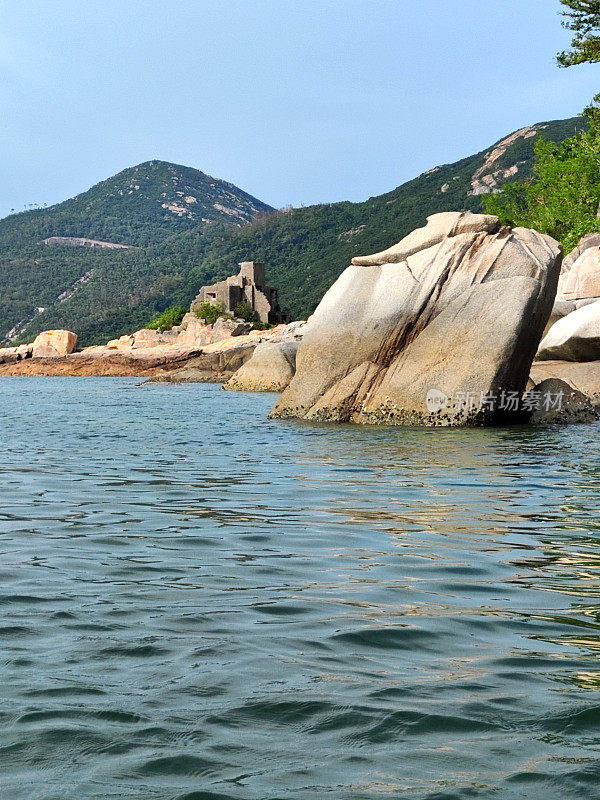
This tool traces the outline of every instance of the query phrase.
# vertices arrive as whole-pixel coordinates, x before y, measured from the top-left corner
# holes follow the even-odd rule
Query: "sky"
[[[483,149],[510,132],[530,123],[575,116],[600,89],[600,64],[561,69],[555,65],[555,52],[568,46],[570,35],[562,27],[558,0],[267,0],[0,0],[0,216],[33,204],[52,204],[72,196],[127,167],[155,158],[191,166],[233,183],[275,207],[367,198],[385,192],[438,164],[449,163]]]

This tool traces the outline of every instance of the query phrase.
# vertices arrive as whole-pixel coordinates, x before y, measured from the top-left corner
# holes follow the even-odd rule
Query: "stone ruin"
[[[278,289],[265,285],[265,264],[261,262],[246,261],[239,264],[240,269],[238,274],[209,286],[202,287],[199,293],[191,305],[191,311],[197,311],[203,303],[207,302],[213,305],[221,305],[223,312],[229,314],[234,314],[236,306],[244,301],[263,323],[274,323],[289,322],[289,316],[280,312],[278,302]]]

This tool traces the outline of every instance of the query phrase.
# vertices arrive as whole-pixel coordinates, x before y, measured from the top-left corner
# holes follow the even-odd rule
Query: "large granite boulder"
[[[538,343],[552,307],[560,271],[561,247],[555,240],[528,229],[502,227],[497,217],[466,212],[451,212],[430,216],[426,227],[416,230],[390,249],[375,255],[355,259],[330,289],[307,324],[297,354],[297,373],[271,412],[271,416],[368,423],[417,424],[482,424],[506,421],[514,413],[513,399],[522,395]]]
[[[587,300],[600,297],[600,247],[592,246],[585,249],[568,270],[561,274],[558,287],[558,296],[559,300],[574,301]]]
[[[184,316],[181,326],[181,330],[177,337],[177,344],[185,346],[202,346],[208,344],[211,340],[213,330],[213,326],[202,321],[193,313],[189,312]]]
[[[303,338],[306,322],[307,321],[301,320],[299,321],[294,321],[290,323],[278,326],[276,328],[272,329],[273,333],[270,341],[275,342],[295,341],[298,342]]]
[[[593,232],[583,236],[580,240],[575,248],[564,258],[561,269],[561,274],[564,273],[569,272],[580,257],[585,251],[591,248],[600,248],[600,233]]]
[[[563,261],[555,302],[544,335],[548,333],[549,329],[560,319],[575,311],[600,299],[600,233],[593,233],[585,235]]]
[[[145,328],[132,333],[133,342],[131,346],[135,349],[145,349],[165,346],[176,345],[178,334],[177,330],[172,329],[161,332],[157,330]]]
[[[229,390],[261,392],[281,392],[288,386],[294,375],[298,342],[293,340],[276,342],[269,341],[258,344],[251,358],[224,384],[223,388]]]
[[[65,330],[49,330],[39,334],[33,342],[32,353],[32,358],[49,358],[62,357],[72,353],[75,349],[77,341],[77,335],[73,332]]]
[[[582,307],[555,322],[541,342],[535,360],[590,361],[600,359],[600,300]]]

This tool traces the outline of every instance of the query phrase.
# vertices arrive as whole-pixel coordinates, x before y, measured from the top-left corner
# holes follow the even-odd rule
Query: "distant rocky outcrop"
[[[252,356],[257,345],[281,335],[286,325],[264,330],[250,330],[251,326],[240,320],[219,320],[213,325],[206,325],[194,314],[187,314],[180,325],[166,331],[143,329],[110,341],[105,345],[92,346],[75,353],[76,335],[66,331],[48,331],[40,334],[32,344],[0,349],[0,375],[30,375],[143,376],[162,377],[175,381],[200,381],[225,382]]]
[[[144,329],[108,342],[107,345],[87,348],[80,353],[82,357],[93,357],[99,365],[106,363],[112,369],[112,365],[123,363],[124,374],[149,375],[172,381],[225,382],[251,357],[258,344],[278,334],[278,328],[264,331],[251,331],[252,326],[242,321],[219,318],[214,325],[204,323],[193,313],[187,313],[181,324],[163,332],[148,329]]]
[[[87,247],[92,248],[115,249],[128,249],[132,246],[82,237],[52,236],[43,240],[45,245],[55,246]]]
[[[0,348],[0,364],[12,364],[32,357],[33,346],[31,343],[10,347]]]
[[[32,358],[53,358],[65,356],[74,352],[77,342],[77,335],[73,332],[65,330],[49,330],[39,334],[34,341],[32,347]]]
[[[32,343],[24,344],[17,346],[0,348],[0,364],[14,364],[31,359],[41,360],[45,359],[54,360],[63,358],[73,353],[77,342],[77,335],[71,331],[63,330],[51,330],[40,333]]]
[[[509,165],[499,166],[499,165],[507,150],[520,139],[529,139],[537,136],[545,126],[529,126],[516,131],[496,144],[492,149],[485,154],[484,162],[474,173],[471,180],[471,189],[469,194],[478,195],[497,192],[500,186],[510,178],[516,176],[520,167],[526,162],[523,160]],[[442,192],[448,190],[442,187]]]
[[[183,366],[159,377],[160,380],[171,382],[216,382],[225,383],[235,375],[251,357],[255,351],[262,343],[270,341],[276,337],[285,326],[280,326],[273,329],[263,331],[255,330],[245,334],[220,340],[205,346]]]
[[[308,322],[297,354],[297,373],[272,410],[271,417],[289,417],[346,422],[406,424],[482,424],[509,421],[512,409],[502,403],[502,397],[522,395],[537,346],[552,308],[560,270],[561,248],[552,238],[527,229],[502,227],[497,217],[460,212],[449,212],[430,216],[426,227],[417,229],[392,248],[372,256],[356,258],[331,287]]]

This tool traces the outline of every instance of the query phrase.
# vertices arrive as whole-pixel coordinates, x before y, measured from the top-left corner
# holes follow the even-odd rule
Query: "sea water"
[[[1,378],[0,385],[0,796],[4,800],[170,799],[223,800],[425,798],[590,798],[596,795],[600,774],[600,426],[592,425],[540,429],[432,430],[325,425],[266,419],[275,395],[223,392],[218,386],[153,384],[118,378]]]

